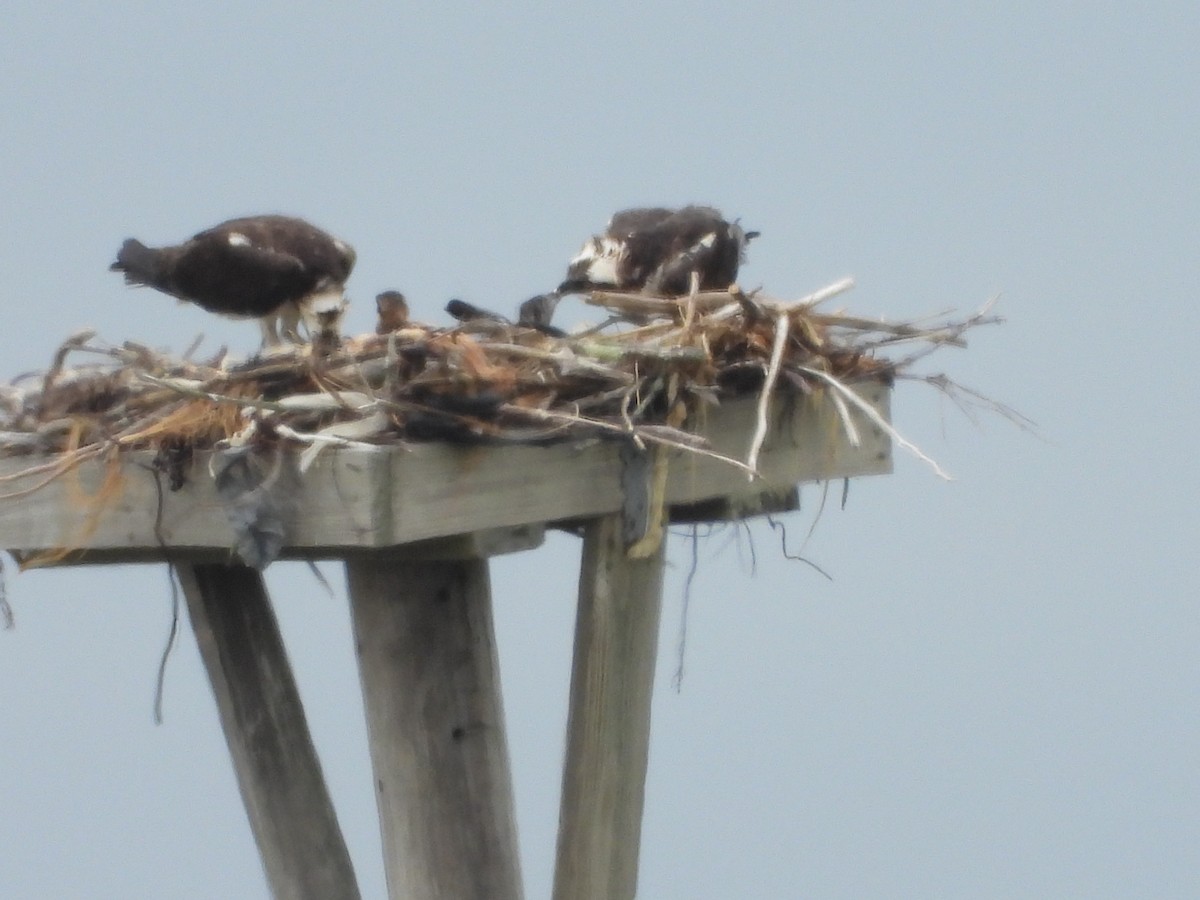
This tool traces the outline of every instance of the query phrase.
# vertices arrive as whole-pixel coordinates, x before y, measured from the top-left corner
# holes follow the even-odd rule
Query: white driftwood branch
[[[786,312],[780,312],[776,318],[776,327],[771,356],[757,406],[757,422],[746,463],[750,473],[749,477],[751,481],[757,474],[758,458],[769,427],[768,414],[772,392],[779,374],[784,348],[790,331],[790,318]]]

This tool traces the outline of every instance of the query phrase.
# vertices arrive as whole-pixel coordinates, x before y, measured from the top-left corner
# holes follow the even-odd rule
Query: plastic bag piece
[[[297,491],[297,479],[287,456],[279,446],[265,446],[248,443],[218,452],[212,461],[217,494],[235,534],[232,550],[247,565],[261,571],[277,558],[286,543]]]

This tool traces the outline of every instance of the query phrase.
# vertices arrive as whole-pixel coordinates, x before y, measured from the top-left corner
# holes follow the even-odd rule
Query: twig
[[[168,557],[167,572],[171,595],[171,620],[167,638],[161,654],[156,678],[153,709],[153,720],[156,725],[163,724],[163,700],[165,692],[165,681],[166,667],[177,638],[180,614],[180,599],[175,567]],[[151,466],[142,466],[151,472],[155,484],[157,501],[153,529],[154,536],[164,556],[168,556],[168,546],[162,528],[162,520],[165,500],[159,470]]]
[[[798,554],[802,555],[810,542],[823,515],[828,496],[829,488],[829,481],[825,480],[822,484],[820,500],[812,521],[799,550]]]
[[[785,525],[775,519],[773,515],[767,514],[766,519],[771,528],[780,532],[781,538],[781,551],[786,559],[801,562],[809,566],[832,582],[832,576],[816,563],[796,553],[789,552],[787,545],[787,530]]]
[[[706,457],[751,474],[755,474],[746,464],[738,460],[697,445],[694,441],[695,437],[664,426],[635,426],[635,434],[653,443]],[[630,434],[623,425],[618,425],[598,419],[582,419],[571,415],[550,410],[542,410],[518,407],[511,404],[507,404],[500,408],[506,413],[534,419],[540,421],[567,422],[599,430],[625,435]],[[690,436],[693,442],[688,442]]]
[[[699,567],[699,525],[694,523],[691,527],[690,543],[691,553],[691,561],[684,585],[676,652],[677,664],[672,682],[677,694],[681,692],[684,673],[688,617],[690,605],[692,584]]]
[[[81,348],[97,333],[93,330],[86,329],[69,337],[58,349],[53,358],[52,363],[43,380],[42,391],[43,396],[47,395],[64,369],[66,359],[70,352]]]
[[[943,470],[938,463],[905,438],[869,404],[831,375],[813,368],[801,366],[799,370],[825,381],[861,411],[873,422],[901,446],[931,467],[935,474],[947,481],[956,480]]]
[[[192,342],[185,351],[182,356],[183,361],[190,361],[192,357],[198,350],[204,340],[204,333],[200,333],[195,336]]]
[[[627,292],[609,291],[595,291],[584,297],[584,302],[593,305],[635,316],[660,316],[679,320],[681,311],[688,302],[688,297],[666,297]],[[724,305],[730,301],[729,290],[713,291],[697,291],[693,301],[697,312],[706,312]]]
[[[3,479],[16,478],[22,478],[35,471],[51,470],[51,474],[35,484],[27,488],[2,494],[0,494],[0,500],[12,500],[31,495],[51,483],[56,479],[85,461],[100,455],[104,448],[100,445],[93,446],[78,449],[62,455],[51,464],[40,466],[36,466],[18,473],[13,473]]]
[[[635,382],[635,385],[626,391],[622,399],[620,410],[622,420],[625,424],[627,430],[632,435],[632,439],[636,447],[640,450],[645,450],[645,443],[640,437],[636,435],[634,422],[630,412],[630,405],[637,390],[639,384]]]
[[[1041,436],[1036,422],[1005,403],[992,399],[975,390],[955,382],[943,374],[916,376],[902,374],[898,377],[924,382],[936,388],[952,400],[965,415],[969,415],[968,405],[972,404],[1005,418],[1020,429],[1040,438]],[[967,395],[965,399],[959,395]]]
[[[861,445],[861,440],[856,426],[843,398],[838,392],[834,391],[830,395],[843,426],[844,431],[852,447],[857,448]]]
[[[146,372],[139,372],[137,377],[146,382],[176,392],[180,395],[209,400],[215,403],[224,403],[276,412],[287,412],[289,408],[285,403],[269,401],[257,398],[223,395],[203,389],[201,383],[188,380],[157,377]]]
[[[757,476],[757,462],[769,428],[768,415],[771,396],[778,376],[789,331],[790,319],[786,312],[777,313],[775,335],[770,360],[758,402],[757,413],[757,422],[746,463],[746,468],[750,471],[749,481]]]
[[[159,725],[163,724],[164,718],[163,714],[166,668],[171,654],[176,642],[178,634],[180,614],[180,603],[175,569],[174,564],[168,562],[167,567],[168,580],[171,588],[171,620],[167,638],[161,654],[156,679],[153,712],[153,718],[154,724]]]
[[[787,305],[793,307],[802,307],[809,309],[834,297],[853,289],[856,283],[854,277],[846,277]]]
[[[305,560],[311,573],[321,587],[323,587],[330,599],[336,598],[335,592],[331,584],[320,569],[314,560]]]
[[[682,325],[682,331],[686,333],[691,331],[696,315],[696,301],[699,291],[700,277],[698,271],[693,271],[690,276],[690,287],[684,307],[684,313]]]

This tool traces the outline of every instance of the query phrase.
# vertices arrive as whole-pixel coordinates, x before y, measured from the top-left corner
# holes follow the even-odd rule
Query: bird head
[[[740,224],[740,220],[735,220],[729,227],[729,232],[730,236],[735,242],[738,248],[738,255],[739,263],[746,263],[746,247],[750,241],[760,236],[760,232],[755,230],[749,231],[745,231]]]
[[[301,316],[314,342],[327,346],[336,346],[340,339],[342,321],[348,305],[342,285],[323,281],[316,290],[301,301],[299,305]]]
[[[398,329],[408,324],[409,311],[406,299],[400,291],[389,290],[379,293],[376,298],[377,312],[377,333],[384,334]]]
[[[519,307],[518,324],[530,327],[539,328],[549,327],[554,311],[562,296],[561,290],[538,295],[523,302]]]

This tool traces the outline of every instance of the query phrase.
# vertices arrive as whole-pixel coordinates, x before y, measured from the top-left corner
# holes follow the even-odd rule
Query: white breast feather
[[[592,260],[587,269],[587,280],[596,284],[603,284],[618,285],[617,267],[620,257],[612,256],[602,256]]]
[[[585,243],[578,254],[569,262],[572,266],[582,263],[607,258],[611,258],[615,262],[623,259],[627,252],[625,242],[609,237],[593,237]]]
[[[624,241],[606,236],[592,237],[586,242],[580,252],[571,262],[572,268],[581,264],[586,264],[586,278],[593,283],[618,285],[617,268],[627,255],[628,249]]]

